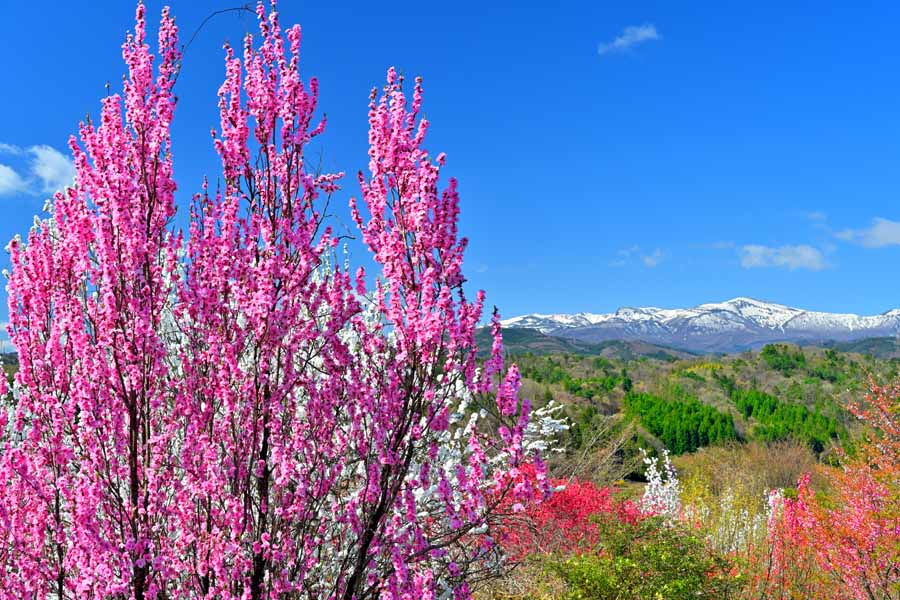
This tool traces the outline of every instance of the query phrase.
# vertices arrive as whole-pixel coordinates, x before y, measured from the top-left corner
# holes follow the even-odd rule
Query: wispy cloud
[[[665,257],[665,253],[661,249],[657,248],[652,252],[648,254],[643,252],[641,246],[634,245],[629,247],[621,249],[617,251],[617,258],[611,261],[609,265],[615,267],[623,267],[630,263],[638,261],[648,268],[653,268],[659,265]]]
[[[610,42],[598,45],[598,53],[601,55],[617,52],[622,52],[641,43],[661,39],[654,24],[645,24],[637,26],[631,26],[625,27],[622,33]]]
[[[43,193],[52,193],[67,186],[71,186],[75,178],[75,167],[69,158],[48,145],[37,145],[29,148],[29,153],[32,157],[31,171],[43,183]]]
[[[760,245],[744,245],[739,251],[741,266],[745,268],[785,268],[789,270],[804,269],[815,271],[823,270],[828,266],[824,256],[820,250],[814,247],[800,244],[802,245],[787,245],[775,247]]]
[[[28,183],[11,167],[0,163],[0,196],[9,195],[20,193],[27,193],[29,189]]]
[[[816,210],[814,211],[806,212],[804,215],[812,228],[820,231],[828,235],[832,235],[832,230],[829,221],[828,214],[823,211]]]
[[[895,245],[900,245],[900,222],[890,220],[882,218],[874,218],[871,227],[859,229],[847,229],[834,234],[840,239],[856,243],[869,248],[878,248]]]
[[[651,254],[642,256],[641,259],[644,265],[649,268],[654,268],[660,264],[664,258],[664,254],[661,249],[657,248]]]
[[[4,143],[0,142],[0,154],[17,155],[23,154],[24,150],[18,146]]]
[[[26,182],[13,167],[0,163],[0,196],[28,192],[28,186]],[[0,154],[19,156],[23,150],[17,146],[0,142]]]
[[[27,162],[20,171],[10,165],[0,164],[0,195],[25,194],[31,195],[50,194],[73,184],[75,176],[75,167],[67,156],[48,145],[35,145],[27,148],[0,142],[0,154],[18,157],[27,157]],[[27,171],[27,175],[21,174]],[[19,163],[24,161],[20,158]]]
[[[717,250],[729,250],[735,248],[735,243],[731,241],[719,241],[714,243],[710,245],[711,248]]]
[[[611,261],[609,264],[614,267],[623,267],[627,265],[633,255],[640,252],[640,246],[634,245],[627,248],[624,248],[617,251],[617,258]]]

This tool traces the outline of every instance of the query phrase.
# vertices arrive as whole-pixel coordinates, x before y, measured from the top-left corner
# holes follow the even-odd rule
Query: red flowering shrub
[[[542,502],[525,507],[520,505],[508,507],[509,515],[498,537],[503,548],[512,560],[519,560],[531,554],[562,553],[566,554],[588,552],[596,548],[600,536],[599,520],[611,520],[631,524],[636,523],[642,516],[638,507],[634,502],[616,500],[613,489],[598,486],[590,482],[573,478],[572,480],[552,479],[550,484],[556,491]],[[519,469],[515,475],[518,484],[538,485],[537,471],[533,465],[526,465]]]

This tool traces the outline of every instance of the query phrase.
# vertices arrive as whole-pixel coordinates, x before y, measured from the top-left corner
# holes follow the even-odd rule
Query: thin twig
[[[233,12],[248,12],[252,14],[255,14],[251,7],[250,3],[239,6],[215,11],[206,16],[200,24],[195,30],[186,44],[182,46],[181,53],[181,58],[179,62],[179,67],[175,77],[176,83],[181,71],[181,64],[183,63],[186,52],[202,29],[210,20],[218,15]]]

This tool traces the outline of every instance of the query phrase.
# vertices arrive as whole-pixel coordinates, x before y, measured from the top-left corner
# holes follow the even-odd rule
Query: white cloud
[[[66,155],[47,145],[36,145],[25,148],[16,145],[0,142],[0,153],[21,158],[16,159],[16,163],[21,163],[16,168],[0,163],[0,195],[25,194],[30,195],[51,194],[73,184],[76,172],[73,163]],[[27,176],[23,175],[27,168]]]
[[[0,196],[28,192],[29,188],[28,183],[12,168],[4,164],[0,164]]]
[[[861,229],[848,229],[837,233],[836,237],[843,240],[853,242],[869,248],[877,248],[895,245],[900,245],[900,222],[890,220],[882,218],[875,218],[870,227]]]
[[[785,268],[790,270],[803,269],[818,271],[828,267],[821,251],[814,247],[807,245],[789,245],[774,247],[759,245],[745,245],[739,251],[741,266],[745,268],[768,268],[772,267]]]
[[[19,155],[23,153],[23,149],[15,145],[0,142],[0,154]]]
[[[44,193],[51,193],[73,184],[75,177],[75,167],[70,159],[50,146],[44,145],[31,146],[28,151],[32,158],[31,171],[42,182]]]
[[[639,26],[631,26],[625,27],[622,33],[610,42],[599,45],[598,50],[599,54],[603,55],[614,52],[620,52],[639,44],[649,41],[661,39],[654,24],[644,24]]]
[[[623,267],[639,259],[644,266],[651,268],[655,267],[661,263],[665,256],[664,252],[658,248],[649,254],[643,254],[641,247],[637,245],[635,245],[618,250],[617,253],[618,258],[611,261],[609,265],[613,267]]]
[[[657,248],[652,254],[642,256],[641,259],[645,266],[649,268],[653,268],[659,265],[662,261],[664,257],[664,254],[661,249]]]
[[[640,246],[634,245],[630,247],[621,249],[617,251],[618,258],[610,261],[609,265],[613,267],[623,267],[627,265],[631,256],[640,251]]]
[[[832,229],[829,224],[828,214],[823,211],[815,211],[807,212],[805,215],[811,227],[823,232],[827,235],[832,235]]]

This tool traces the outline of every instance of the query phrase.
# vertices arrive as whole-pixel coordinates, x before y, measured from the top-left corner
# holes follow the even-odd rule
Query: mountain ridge
[[[511,355],[528,354],[538,355],[569,354],[631,360],[641,358],[651,358],[666,361],[697,357],[697,354],[678,349],[637,341],[610,340],[598,343],[585,342],[569,338],[548,335],[530,328],[504,328],[502,332],[505,351]],[[486,358],[490,353],[492,342],[490,328],[484,327],[476,331],[476,340],[479,351],[479,357]]]
[[[546,334],[592,343],[614,340],[639,341],[697,352],[730,352],[753,348],[773,342],[811,343],[829,341],[843,342],[876,337],[894,337],[900,334],[900,309],[891,309],[878,315],[863,316],[851,313],[834,313],[807,310],[745,297],[739,297],[723,302],[701,304],[692,308],[623,307],[611,313],[540,314],[536,313],[514,317],[501,321],[503,328],[531,328]]]

